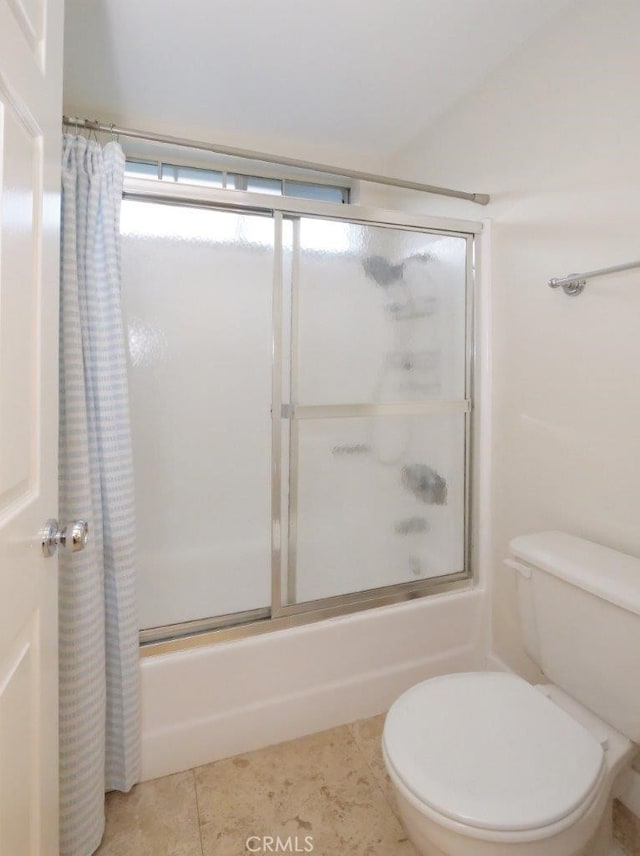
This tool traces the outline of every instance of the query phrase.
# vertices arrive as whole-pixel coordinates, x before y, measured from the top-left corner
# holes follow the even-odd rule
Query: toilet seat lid
[[[604,764],[603,748],[587,730],[523,679],[508,673],[480,672],[441,676],[417,685],[402,695],[391,708],[385,722],[383,743],[388,763],[405,787],[421,802],[438,812],[465,825],[502,831],[537,829],[561,820],[585,802],[599,783]]]

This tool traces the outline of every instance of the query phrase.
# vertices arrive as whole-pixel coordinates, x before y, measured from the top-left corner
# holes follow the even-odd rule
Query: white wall
[[[582,296],[570,298],[547,287],[548,277],[640,259],[640,49],[640,4],[635,0],[581,0],[557,17],[550,27],[509,60],[474,96],[460,103],[389,165],[394,172],[432,183],[492,194],[492,203],[484,211],[471,204],[412,194],[403,203],[428,213],[492,219],[492,231],[494,480],[493,566],[494,570],[493,629],[495,650],[506,662],[532,678],[536,673],[521,647],[513,580],[502,564],[509,539],[519,533],[546,528],[562,529],[640,556],[640,270],[591,281]]]

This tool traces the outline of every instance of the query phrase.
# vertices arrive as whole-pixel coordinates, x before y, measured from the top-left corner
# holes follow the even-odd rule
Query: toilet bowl
[[[618,853],[611,832],[611,807],[624,775],[637,753],[640,740],[640,686],[633,676],[640,673],[640,560],[560,532],[544,532],[513,539],[507,564],[516,571],[518,602],[526,652],[540,667],[550,683],[535,687],[509,672],[482,672],[445,675],[430,679],[406,691],[389,709],[383,733],[383,754],[408,834],[420,856],[611,856]]]
[[[401,815],[412,842],[422,856],[609,856],[613,853],[610,829],[610,808],[619,774],[630,764],[636,750],[632,743],[554,687],[534,687],[513,674],[487,672],[446,675],[419,684],[400,697],[387,714],[383,737],[383,756],[395,789]]]

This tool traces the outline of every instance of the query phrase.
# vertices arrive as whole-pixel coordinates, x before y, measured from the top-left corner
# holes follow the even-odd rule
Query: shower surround
[[[346,207],[321,205],[325,218],[223,211],[126,200],[123,209],[123,303],[128,326],[141,571],[138,586],[143,639],[143,779],[147,779],[382,712],[410,684],[443,672],[483,668],[488,647],[483,532],[487,520],[488,470],[471,472],[471,451],[488,442],[488,413],[477,406],[469,413],[471,332],[482,309],[467,302],[471,260],[469,240],[480,224],[440,221],[399,223],[400,216],[385,211],[389,226],[345,222]],[[488,378],[486,355],[482,349],[475,380],[476,392]],[[204,634],[212,619],[226,629]]]

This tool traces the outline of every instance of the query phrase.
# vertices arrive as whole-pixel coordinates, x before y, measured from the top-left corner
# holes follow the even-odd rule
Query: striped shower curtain
[[[104,829],[104,790],[129,790],[139,777],[139,671],[135,588],[134,499],[124,333],[120,301],[119,219],[124,170],[124,153],[115,140],[103,147],[80,136],[64,135],[62,171],[62,247],[60,341],[60,520],[64,523],[80,518],[90,522],[89,543],[83,552],[60,556],[59,635],[60,682],[60,856],[89,856],[99,845]]]

